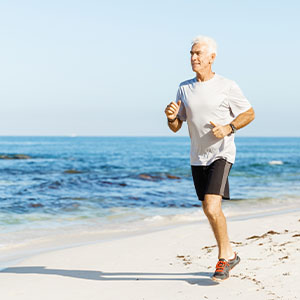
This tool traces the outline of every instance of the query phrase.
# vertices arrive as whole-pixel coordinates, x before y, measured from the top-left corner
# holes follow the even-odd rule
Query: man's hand
[[[215,128],[212,129],[212,131],[215,136],[216,137],[221,139],[230,134],[232,130],[230,125],[225,125],[225,126],[214,124],[214,123],[210,121],[211,125]]]
[[[176,118],[177,115],[181,104],[181,100],[177,100],[179,101],[176,103],[172,101],[166,108],[165,111],[165,115],[166,113],[167,118],[171,120]]]

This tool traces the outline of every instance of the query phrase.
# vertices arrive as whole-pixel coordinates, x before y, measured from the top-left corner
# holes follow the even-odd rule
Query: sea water
[[[188,137],[0,137],[0,233],[6,233],[26,230],[63,228],[67,226],[118,224],[139,220],[154,221],[166,217],[187,215],[197,217],[201,210],[201,203],[196,196],[191,175],[189,160],[190,141]],[[300,204],[300,138],[274,138],[236,137],[237,157],[229,175],[231,201],[222,201],[228,212],[250,211],[254,207],[270,208],[275,206],[280,207]]]

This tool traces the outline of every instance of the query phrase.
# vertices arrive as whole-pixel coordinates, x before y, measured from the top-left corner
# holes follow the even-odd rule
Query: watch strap
[[[177,116],[173,119],[166,118],[168,119],[168,123],[173,123],[177,118]]]
[[[237,129],[231,122],[230,124],[229,124],[232,130],[231,134],[232,133],[236,133]]]

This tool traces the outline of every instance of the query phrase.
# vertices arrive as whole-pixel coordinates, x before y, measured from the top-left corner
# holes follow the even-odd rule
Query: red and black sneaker
[[[235,267],[240,261],[240,257],[235,254],[235,257],[232,259],[227,261],[227,260],[220,258],[217,264],[215,272],[212,277],[212,280],[219,282],[225,280],[229,278],[229,271]]]

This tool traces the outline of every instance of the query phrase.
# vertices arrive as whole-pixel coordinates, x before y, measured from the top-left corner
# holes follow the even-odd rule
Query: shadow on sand
[[[119,281],[133,281],[140,280],[138,281],[165,280],[170,280],[185,281],[190,284],[194,284],[202,286],[213,286],[218,284],[210,279],[213,273],[207,272],[181,273],[152,273],[130,272],[106,272],[87,270],[75,270],[53,269],[48,269],[43,266],[28,266],[24,267],[10,267],[3,270],[0,273],[30,274],[38,274],[55,275],[64,276],[83,279],[89,280],[112,281],[114,280]],[[185,278],[186,275],[191,276],[196,276],[201,278]],[[150,276],[162,276],[159,278],[154,278]]]

